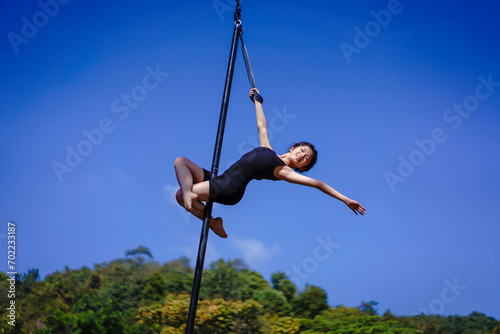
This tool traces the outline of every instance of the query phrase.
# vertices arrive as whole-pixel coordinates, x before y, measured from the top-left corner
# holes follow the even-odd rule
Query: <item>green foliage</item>
[[[158,272],[154,272],[147,280],[146,285],[142,292],[142,293],[147,300],[157,301],[164,297],[166,292],[166,281],[164,277]]]
[[[378,333],[401,334],[411,334],[422,333],[418,330],[413,328],[406,327],[398,322],[389,320],[385,321],[379,316],[373,315],[359,314],[357,309],[346,308],[341,306],[339,310],[333,309],[329,309],[317,316],[312,320],[305,320],[302,327],[304,329],[301,333],[326,333],[330,334],[337,333],[343,334],[352,333],[367,333],[374,334]]]
[[[94,304],[90,308],[74,314],[70,313],[65,313],[60,310],[55,310],[50,308],[46,310],[47,314],[46,318],[44,320],[45,328],[35,330],[34,334],[70,333],[73,334],[86,334],[90,333],[99,334],[124,334],[125,324],[122,315],[118,312],[113,312],[107,307],[97,310],[90,309],[98,305]]]
[[[125,252],[125,256],[140,257],[141,255],[145,255],[151,259],[153,259],[153,256],[149,248],[145,247],[146,246],[139,245],[138,247],[132,250],[128,250]]]
[[[216,298],[212,300],[203,300],[198,304],[197,317],[195,328],[195,333],[207,334],[246,333],[250,334],[255,333],[259,333],[260,323],[258,319],[262,308],[258,303],[252,300],[242,301],[227,301],[221,298]],[[172,295],[168,295],[163,305],[154,304],[151,306],[146,306],[139,309],[138,323],[144,326],[144,333],[184,333],[185,329],[189,305],[190,296],[186,294],[176,295]]]
[[[260,273],[246,269],[241,270],[241,275],[243,279],[243,285],[244,283],[245,290],[242,294],[245,296],[253,297],[254,293],[263,289],[270,288],[269,284],[263,277]]]
[[[357,308],[360,309],[364,314],[369,315],[376,315],[378,314],[377,311],[374,306],[378,305],[378,302],[374,301],[366,302],[362,301],[359,307]]]
[[[302,320],[288,316],[282,317],[275,317],[267,319],[268,323],[269,323],[268,328],[269,326],[268,333],[271,334],[293,334],[300,333],[300,331]]]
[[[321,288],[311,285],[307,285],[305,290],[292,300],[293,311],[294,315],[299,317],[312,319],[322,311],[328,309],[329,307],[327,303],[327,295],[325,291]]]
[[[440,333],[461,334],[490,333],[500,333],[500,322],[491,317],[487,317],[485,314],[477,312],[473,312],[467,316],[454,316],[426,315],[422,314],[414,317],[404,317],[395,319],[399,322],[419,329],[426,334],[442,334]]]
[[[29,268],[28,273],[22,275],[20,278],[18,276],[18,282],[16,290],[17,296],[17,297],[21,299],[30,294],[36,285],[36,284],[39,280],[40,276],[39,275],[39,269],[30,269]]]
[[[9,276],[0,271],[0,333],[50,334],[54,333],[89,334],[115,334],[184,333],[189,303],[189,293],[192,285],[193,271],[186,257],[162,264],[152,260],[151,252],[146,247],[141,246],[126,253],[127,258],[114,260],[108,263],[95,264],[94,268],[66,269],[54,273],[41,280],[37,269],[31,269],[25,274],[15,276],[17,310],[15,330],[8,324],[6,314],[9,301]],[[363,302],[357,308],[341,306],[333,308],[328,306],[326,293],[322,288],[310,285],[299,293],[293,282],[282,272],[273,273],[270,284],[257,272],[250,270],[242,260],[221,260],[212,263],[204,272],[196,320],[195,333],[261,333],[265,334],[326,333],[364,333],[443,334],[500,333],[500,321],[475,311],[468,316],[455,316],[421,315],[409,317],[397,317],[387,310],[382,317],[377,315],[376,302]],[[144,256],[148,257],[151,261],[145,261]]]
[[[283,292],[284,295],[287,300],[287,301],[291,301],[295,296],[297,291],[297,289],[294,283],[287,277],[285,273],[281,272],[277,272],[272,275],[271,280],[274,289]]]
[[[262,305],[263,308],[266,313],[274,314],[273,313],[281,314],[284,309],[287,302],[286,298],[282,292],[269,287],[259,290],[254,293],[253,298]]]
[[[251,298],[255,290],[253,288],[259,287],[261,288],[270,286],[258,273],[250,271],[247,266],[242,260],[237,260],[225,261],[222,259],[211,263],[208,269],[204,271],[200,294],[201,298],[213,298],[220,297],[226,300],[245,299]]]

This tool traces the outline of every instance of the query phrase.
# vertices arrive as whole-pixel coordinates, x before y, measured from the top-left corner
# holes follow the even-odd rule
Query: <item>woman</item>
[[[256,117],[259,135],[260,147],[256,148],[245,155],[220,176],[210,181],[210,173],[186,158],[182,157],[177,158],[175,162],[176,175],[180,188],[176,195],[177,202],[195,216],[203,220],[205,206],[203,202],[210,200],[222,204],[233,205],[239,202],[243,196],[247,184],[254,179],[284,180],[289,182],[317,188],[323,192],[343,202],[356,214],[365,214],[366,210],[361,204],[343,195],[324,182],[299,174],[310,169],[315,164],[317,157],[317,152],[312,144],[305,142],[295,143],[290,150],[284,154],[279,156],[272,150],[268,137],[266,120],[261,102],[255,99]],[[223,227],[223,222],[220,217],[216,218],[211,217],[210,228],[219,236],[223,238],[228,237]],[[249,94],[252,99],[258,90],[254,87]]]

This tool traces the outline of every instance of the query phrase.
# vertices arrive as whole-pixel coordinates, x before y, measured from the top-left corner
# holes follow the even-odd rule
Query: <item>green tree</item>
[[[413,326],[427,334],[450,333],[470,334],[481,333],[495,333],[495,327],[500,324],[495,318],[490,317],[478,312],[473,312],[467,316],[454,316],[426,315],[422,314],[412,317],[405,317],[397,318],[397,321],[404,324]]]
[[[82,334],[90,333],[101,334],[122,334],[124,331],[124,320],[121,312],[114,311],[112,307],[112,301],[98,294],[85,294],[75,305],[73,308],[75,315],[75,322],[74,326],[76,329],[75,333]]]
[[[357,308],[351,307],[346,307],[342,305],[341,305],[334,308],[329,308],[325,310],[321,313],[322,317],[329,320],[334,320],[343,319],[348,320],[358,318],[364,315],[362,311]]]
[[[300,333],[331,333],[350,334],[354,333],[389,334],[416,334],[421,332],[413,328],[409,325],[406,326],[396,321],[390,320],[385,320],[381,317],[376,315],[368,315],[359,309],[350,307],[339,306],[335,308],[329,308],[323,311],[312,320],[304,320],[301,327],[304,330]]]
[[[358,307],[362,312],[368,315],[376,315],[378,314],[377,311],[379,310],[374,307],[379,304],[378,303],[378,302],[371,300],[373,301],[367,302],[369,303],[362,301],[361,303]]]
[[[241,277],[243,282],[242,281],[243,286],[242,287],[241,298],[244,299],[254,298],[254,294],[260,290],[270,288],[269,284],[263,277],[260,273],[247,269],[242,269],[239,273]]]
[[[328,309],[327,299],[327,295],[324,289],[311,285],[307,285],[305,290],[292,300],[292,306],[294,315],[297,316],[312,319],[322,311]]]
[[[386,313],[385,311],[383,315],[383,320],[386,321],[397,320],[397,317],[393,314],[391,313],[389,309],[387,311],[386,309]]]
[[[143,291],[144,298],[150,300],[154,301],[158,301],[164,297],[165,295],[167,282],[159,272],[154,272],[148,279],[145,287]]]
[[[301,328],[302,320],[300,319],[294,318],[290,316],[286,316],[282,317],[277,317],[268,319],[269,325],[268,334],[294,334],[301,333]]]
[[[99,273],[100,272],[95,271],[93,272],[92,272],[86,284],[89,289],[93,291],[98,291],[101,286],[101,277]]]
[[[172,270],[165,274],[165,293],[171,293],[178,294],[184,292],[190,291],[192,284],[192,278],[179,270],[175,269],[176,270]]]
[[[211,263],[208,269],[204,271],[200,294],[201,298],[214,298],[218,296],[226,300],[242,299],[246,291],[246,281],[240,273],[241,269],[246,269],[241,260],[225,261],[222,259]]]
[[[264,289],[258,290],[254,293],[254,299],[259,302],[260,305],[262,305],[264,311],[267,313],[274,314],[272,313],[280,314],[287,303],[287,301],[282,291],[278,291],[270,287]]]
[[[58,271],[46,277],[45,281],[53,285],[55,293],[61,298],[63,299],[65,304],[70,305],[74,304],[79,299],[88,291],[87,282],[89,279],[92,271],[87,267],[83,267],[80,269],[71,270],[67,265],[62,273]]]
[[[273,288],[279,291],[282,291],[287,300],[287,301],[291,301],[295,296],[297,291],[297,289],[294,283],[287,277],[285,273],[284,273],[280,271],[273,274],[272,273],[271,281]]]
[[[71,334],[76,333],[76,321],[75,317],[71,313],[67,313],[57,309],[47,308],[47,316],[43,320],[44,328],[38,329],[33,332],[36,334],[50,334],[55,333],[66,334]]]
[[[189,295],[182,292],[190,290],[193,272],[186,257],[162,264],[155,262],[127,258],[94,265],[94,270],[84,267],[72,270],[68,267],[49,275],[42,281],[37,269],[30,269],[27,273],[16,276],[16,303],[18,310],[15,329],[8,325],[6,314],[9,298],[10,283],[6,274],[0,272],[0,316],[5,320],[0,322],[0,333],[50,334],[54,333],[89,334],[122,334],[183,333],[189,304]],[[467,316],[422,315],[407,317],[398,317],[387,310],[382,317],[377,315],[376,302],[362,302],[359,307],[328,307],[326,293],[322,288],[308,285],[302,293],[297,294],[295,285],[282,273],[278,272],[271,277],[272,286],[257,272],[250,270],[242,260],[220,260],[210,264],[204,275],[202,300],[198,304],[196,333],[305,333],[332,333],[451,334],[499,333],[500,322],[479,312],[473,312]]]
[[[148,257],[149,259],[153,260],[153,256],[149,248],[141,245],[138,246],[138,247],[132,250],[128,250],[124,253],[126,257],[130,256],[134,258],[134,263],[135,261],[137,265],[144,263],[144,255]]]
[[[256,302],[252,300],[240,301],[227,301],[221,298],[201,300],[198,305],[195,327],[195,332],[202,334],[226,334],[230,333],[253,334],[260,333],[261,324],[259,320],[259,316],[262,311],[262,307]],[[171,294],[166,299],[163,305],[154,304],[139,308],[138,321],[144,328],[144,333],[160,333],[179,334],[184,333],[185,329],[190,296],[186,294],[175,295]]]
[[[173,260],[163,265],[163,270],[164,268],[165,272],[176,271],[186,275],[192,274],[193,272],[192,268],[190,266],[190,261],[187,257],[183,256],[182,255],[179,259]]]
[[[29,269],[27,273],[23,274],[20,276],[18,276],[18,280],[16,286],[16,294],[19,299],[21,299],[28,295],[32,290],[35,285],[36,285],[40,278],[39,273],[39,269]]]
[[[32,286],[31,291],[28,295],[17,301],[19,302],[18,309],[23,311],[18,313],[18,318],[17,316],[16,326],[22,327],[24,333],[33,333],[35,330],[44,328],[44,319],[48,316],[47,309],[51,308],[65,313],[70,311],[70,307],[64,303],[63,299],[58,297],[53,285],[45,282],[38,282]]]

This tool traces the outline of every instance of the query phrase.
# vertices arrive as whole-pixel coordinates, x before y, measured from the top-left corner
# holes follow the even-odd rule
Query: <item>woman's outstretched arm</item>
[[[358,213],[364,215],[366,212],[365,208],[358,202],[347,197],[336,190],[324,182],[299,174],[294,171],[289,167],[285,166],[280,166],[275,169],[275,174],[277,178],[284,180],[291,183],[299,184],[319,189],[326,194],[343,202],[357,215]]]
[[[265,147],[272,148],[269,140],[267,128],[267,124],[262,104],[256,100],[254,100],[256,112],[256,118],[259,135],[260,146]],[[260,94],[260,92],[255,88],[254,88],[250,90],[249,96],[252,97],[255,93],[256,92]]]

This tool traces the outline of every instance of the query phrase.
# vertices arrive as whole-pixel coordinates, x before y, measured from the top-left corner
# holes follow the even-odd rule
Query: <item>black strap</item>
[[[256,88],[255,78],[254,77],[249,58],[246,46],[245,45],[242,38],[243,30],[240,34],[240,38],[242,47],[242,52],[248,77],[250,84],[252,88]],[[264,99],[262,97],[259,93],[255,92],[254,96],[252,97],[251,98],[252,102],[256,102],[253,100],[256,100],[261,103],[263,103]]]
[[[262,104],[264,100],[262,96],[258,93],[256,91],[252,99],[251,97],[251,100],[255,103],[254,99],[255,100],[256,100]]]

